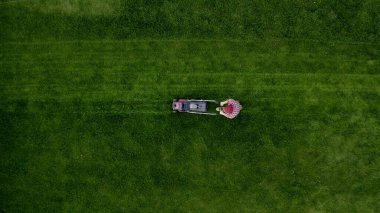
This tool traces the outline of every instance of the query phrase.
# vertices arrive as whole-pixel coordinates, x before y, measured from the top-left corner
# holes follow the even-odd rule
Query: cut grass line
[[[95,97],[91,99],[85,97],[79,102],[84,104],[99,103],[103,103],[117,106],[126,104],[145,105],[170,104],[173,98],[195,98],[188,95],[180,96],[176,96],[159,98],[152,96],[147,96],[144,98],[138,99],[134,99],[135,96],[119,96],[114,98],[110,97],[101,98],[99,97]],[[264,94],[254,94],[248,98],[253,102],[267,102],[269,101],[275,103],[286,101],[292,101],[292,103],[296,100],[302,100],[299,94],[293,94],[290,96],[287,94],[276,94],[277,96],[268,97]],[[64,104],[73,103],[79,99],[77,98],[70,98],[66,99],[59,97],[52,97],[41,96],[41,98],[31,97],[27,99],[28,103],[33,104],[46,104],[55,103]],[[351,98],[353,94],[347,94],[347,97],[340,94],[336,94],[336,96],[324,97],[316,96],[315,100],[349,100],[346,98]],[[12,99],[3,100],[0,105],[2,107],[6,107],[18,102],[22,97],[16,97]],[[380,102],[380,100],[371,99],[367,99],[366,102]],[[247,102],[247,99],[242,99],[243,101]],[[155,101],[154,98],[158,98]],[[306,98],[309,96],[305,96]]]
[[[170,105],[173,98],[168,98],[155,100],[150,97],[136,99],[127,97],[123,98],[118,97],[116,98],[94,99],[81,99],[80,102],[85,108],[91,105],[90,108],[102,107],[104,106],[112,108],[114,107],[119,108],[121,107],[124,108],[129,105],[133,105],[134,107],[149,108],[153,106],[164,105]],[[275,97],[268,97],[262,96],[254,97],[250,97],[251,101],[243,99],[243,103],[247,103],[254,102],[254,103],[261,102],[282,103],[282,104],[286,103],[292,105],[296,105],[300,102],[304,102],[304,99],[299,99],[299,96],[288,97],[280,96]],[[62,99],[46,98],[45,99],[41,98],[42,99],[31,98],[27,100],[28,104],[35,105],[45,105],[54,104],[65,105],[69,107],[76,107],[77,99]],[[18,103],[20,99],[18,98],[13,100],[4,100],[0,105],[3,108],[7,108],[7,106],[11,106]],[[314,100],[337,100],[348,100],[344,97],[338,96],[321,97],[317,96]],[[369,99],[365,101],[374,103],[379,102],[379,100]],[[193,98],[191,97],[180,97],[183,98]],[[298,102],[294,102],[295,100],[299,100]],[[178,97],[172,97],[175,98],[180,98]]]
[[[327,75],[354,75],[358,76],[360,75],[377,76],[380,71],[370,69],[358,72],[354,69],[350,69],[338,70],[340,72],[333,72],[337,70],[321,68],[317,69],[313,72],[301,72],[297,69],[285,69],[280,72],[278,70],[271,72],[266,72],[264,69],[255,67],[240,69],[238,73],[236,69],[233,69],[229,72],[223,71],[219,69],[214,69],[214,71],[206,70],[201,74],[202,68],[198,69],[194,72],[191,72],[195,69],[188,69],[186,68],[174,70],[174,68],[165,68],[171,66],[164,66],[160,67],[154,66],[149,66],[144,70],[132,68],[132,69],[126,66],[117,66],[119,67],[112,66],[102,67],[91,67],[86,69],[81,67],[76,68],[68,67],[57,67],[57,69],[47,69],[39,67],[26,68],[22,69],[16,67],[8,68],[0,68],[0,74],[6,73],[17,74],[33,74],[40,75],[45,73],[50,74],[101,74],[108,75],[106,74],[115,75],[144,75],[144,74],[152,76],[179,75],[177,76],[195,75],[218,75],[220,72],[223,75],[228,75],[227,72],[231,75],[298,75],[316,75],[320,74]]]
[[[241,49],[237,50],[228,48],[211,48],[208,50],[202,50],[202,52],[192,52],[198,48],[190,48],[186,49],[182,48],[177,48],[169,46],[172,51],[152,48],[143,49],[140,51],[136,51],[136,49],[119,48],[115,47],[109,50],[105,49],[98,50],[98,48],[94,49],[85,48],[66,50],[68,51],[56,50],[51,50],[47,54],[45,49],[37,51],[34,49],[30,52],[26,52],[26,50],[22,53],[11,53],[4,51],[0,55],[3,58],[18,60],[23,57],[32,57],[53,58],[59,59],[76,58],[79,56],[106,58],[124,57],[132,55],[135,56],[140,56],[140,58],[148,57],[167,56],[173,56],[173,51],[179,52],[175,55],[178,57],[187,57],[191,56],[195,57],[210,56],[208,59],[218,58],[225,59],[235,59],[259,57],[265,58],[272,57],[313,57],[312,60],[316,56],[326,59],[333,57],[337,58],[345,56],[345,57],[352,56],[351,53],[343,52],[347,54],[336,52],[339,50],[331,49],[327,49],[324,51],[311,49],[307,51],[301,51],[299,50],[291,52],[288,50],[274,52],[269,50],[263,51],[262,50],[258,51],[253,48]],[[225,53],[229,56],[221,55],[220,51],[227,51]],[[232,53],[234,57],[230,57]],[[354,58],[358,58],[357,54]]]
[[[139,85],[134,85],[135,89],[153,90],[160,89],[185,89],[193,87],[191,86],[195,86],[200,89],[205,88],[217,88],[224,89],[229,88],[238,90],[243,89],[267,89],[271,88],[276,89],[314,89],[312,88],[317,89],[321,88],[326,89],[358,89],[356,88],[365,89],[369,89],[367,90],[378,88],[380,89],[380,85],[368,87],[366,86],[361,86],[359,83],[357,87],[353,86],[348,87],[346,86],[331,86],[320,84],[303,84],[295,85],[290,83],[288,84],[277,85],[263,86],[246,86],[240,86],[232,84],[228,85],[224,84],[202,85],[193,84],[175,85],[157,85],[153,86]]]
[[[172,99],[163,100],[161,99],[155,100],[152,98],[131,98],[123,99],[117,98],[119,99],[111,99],[91,100],[81,99],[80,103],[85,104],[101,102],[109,102],[110,104],[114,104],[118,105],[123,104],[137,104],[141,103],[144,104],[149,104],[151,105],[159,103],[171,103]],[[44,104],[47,103],[60,103],[62,104],[73,103],[73,99],[57,99],[51,100],[53,99],[28,99],[28,103],[33,103],[31,104],[38,103]],[[254,101],[281,100],[294,100],[294,98],[284,97],[270,97],[272,98],[264,97],[255,97]],[[0,103],[0,106],[4,106],[15,103],[20,99],[15,99],[13,100],[5,100]],[[328,97],[327,99],[329,98],[336,99],[335,97]],[[181,97],[184,98],[192,98],[190,97]],[[175,98],[177,97],[172,97]]]
[[[126,98],[120,98],[124,96],[120,96],[116,98],[109,97],[111,98],[101,99],[75,99],[77,100],[71,99],[59,99],[51,98],[47,97],[43,99],[32,98],[28,98],[28,103],[31,104],[58,104],[56,103],[63,104],[75,104],[72,106],[76,106],[79,103],[85,106],[88,104],[108,104],[116,106],[128,104],[145,105],[153,105],[163,103],[171,103],[172,99],[150,98],[142,98],[138,97],[130,96]],[[5,100],[0,103],[0,106],[3,106],[11,104],[18,103],[19,99],[17,99],[17,98],[13,100],[9,99]]]
[[[92,65],[101,63],[118,64],[122,63],[124,65],[133,64],[141,64],[141,62],[148,63],[157,63],[161,64],[163,63],[180,64],[188,62],[205,62],[209,63],[216,62],[236,62],[234,63],[243,62],[254,62],[261,61],[267,58],[263,57],[257,56],[249,58],[238,58],[222,57],[202,58],[192,59],[188,57],[182,57],[174,59],[163,59],[159,58],[151,59],[131,57],[109,56],[111,57],[101,57],[97,59],[92,58],[84,59],[80,59],[56,58],[53,60],[48,59],[30,60],[1,60],[0,65],[8,65],[17,64],[22,65],[27,64],[28,66],[37,65],[63,65],[67,64],[74,65],[84,64],[88,65],[88,64]],[[296,58],[293,56],[278,56],[274,55],[269,57],[274,61],[283,61],[285,57],[288,62],[315,62],[319,61],[328,62],[367,62],[376,63],[380,61],[377,59],[361,59],[363,58],[346,59],[334,58],[330,56],[321,57],[303,58]],[[124,60],[121,62],[116,59]],[[107,61],[106,59],[113,59]],[[151,58],[150,56],[146,58]]]
[[[13,4],[20,3],[28,2],[32,2],[34,0],[10,0],[8,1],[2,1],[0,2],[0,6]]]
[[[159,43],[163,43],[167,42],[169,43],[194,42],[217,43],[223,42],[240,43],[249,43],[270,41],[277,42],[293,42],[297,43],[302,42],[317,43],[321,43],[333,45],[356,45],[360,46],[375,45],[380,45],[380,42],[372,42],[356,41],[334,40],[303,39],[279,38],[272,37],[274,38],[256,39],[237,39],[233,38],[217,39],[203,39],[197,38],[189,39],[191,38],[170,39],[166,39],[162,38],[158,39],[142,39],[120,40],[58,40],[38,41],[34,40],[28,41],[2,41],[1,45],[39,45],[52,44],[56,45],[65,44],[88,43],[100,44],[115,43],[119,44],[122,43],[148,43],[152,42]]]
[[[251,84],[258,85],[280,86],[284,85],[299,86],[337,85],[342,84],[353,84],[378,85],[380,80],[380,75],[376,74],[370,75],[357,74],[357,75],[352,74],[342,75],[344,74],[322,75],[317,74],[307,75],[291,75],[253,74],[231,75],[211,74],[209,75],[197,75],[195,78],[194,75],[187,76],[183,75],[180,76],[172,75],[154,76],[156,75],[139,76],[133,83],[125,83],[116,78],[111,79],[104,76],[105,79],[100,82],[98,86],[117,87],[123,87],[128,86],[132,88],[166,87],[191,87],[192,85],[205,84],[203,87],[212,86],[225,86],[227,82],[238,87],[250,87]],[[69,87],[82,88],[87,86],[81,82],[88,80],[88,78],[84,78],[79,81],[69,83],[63,82],[58,83],[42,82],[22,82],[27,79],[20,79],[16,82],[7,83],[6,79],[0,86],[11,88],[36,87],[60,87],[65,88]],[[218,82],[210,84],[208,82],[211,77],[217,77],[220,81]]]
[[[117,53],[113,50],[109,52],[92,53],[91,51],[80,53],[72,51],[62,55],[52,54],[40,54],[36,53],[16,55],[8,54],[2,54],[0,62],[4,64],[9,64],[18,63],[22,64],[27,63],[55,63],[70,62],[74,63],[89,62],[93,62],[97,61],[102,62],[120,62],[120,60],[128,60],[132,62],[138,61],[153,62],[208,62],[220,62],[224,61],[233,62],[239,62],[260,61],[266,59],[285,60],[291,60],[293,61],[302,60],[310,62],[318,61],[335,62],[359,62],[364,61],[374,63],[379,61],[376,57],[368,55],[355,56],[338,54],[333,54],[310,52],[297,52],[293,53],[283,52],[270,53],[254,52],[250,51],[246,53],[229,51],[229,55],[219,55],[214,51],[222,51],[220,50],[215,50],[201,54],[201,55],[190,52],[182,52],[173,59],[168,59],[174,56],[169,52],[163,52],[151,50],[144,51],[137,55],[135,50],[131,52],[124,50]]]
[[[357,88],[370,89],[375,89],[380,88],[380,85],[367,86],[363,86],[358,83],[357,86],[344,86],[349,83],[342,81],[344,82],[336,82],[335,85],[331,84],[312,83],[308,84],[294,84],[294,82],[289,82],[288,84],[274,85],[270,85],[263,83],[260,85],[236,85],[232,83],[227,84],[227,83],[204,85],[198,85],[204,82],[197,83],[185,84],[177,84],[155,85],[134,85],[132,90],[128,89],[122,87],[126,86],[122,84],[116,85],[110,83],[108,87],[99,89],[89,88],[87,86],[71,85],[71,87],[63,86],[65,84],[41,84],[19,85],[11,85],[7,86],[1,85],[0,86],[7,87],[2,89],[21,89],[25,90],[32,89],[64,89],[66,91],[74,91],[89,92],[106,90],[109,92],[122,91],[126,92],[141,91],[157,91],[158,88],[160,91],[164,91],[174,89],[193,89],[214,88],[227,89],[225,88],[238,89],[275,89],[317,89],[321,88],[328,89],[353,89]],[[102,84],[98,86],[105,86],[108,84]]]
[[[120,111],[80,111],[64,112],[64,114],[117,114],[124,115],[143,114],[150,114],[157,115],[172,114],[172,111],[168,111],[170,110],[164,112],[154,111],[124,111],[126,112]],[[30,112],[26,112],[26,114],[58,114],[63,112],[32,112],[28,111]],[[13,112],[8,112],[11,113]]]
[[[250,86],[246,85],[242,86],[230,84],[230,85],[223,84],[203,85],[197,85],[197,83],[189,84],[182,84],[174,85],[176,84],[158,85],[133,85],[134,90],[123,89],[118,87],[123,87],[123,85],[116,85],[109,83],[114,87],[106,87],[107,91],[111,93],[117,91],[132,92],[137,90],[153,91],[157,90],[162,91],[166,91],[174,89],[194,89],[193,86],[197,86],[196,90],[201,89],[214,89],[218,88],[222,90],[223,89],[230,88],[233,90],[250,89],[254,90],[269,89],[286,89],[284,90],[293,89],[314,89],[341,90],[352,90],[359,89],[370,90],[379,89],[380,85],[372,86],[362,86],[359,84],[356,86],[340,86],[339,83],[342,83],[342,85],[347,84],[346,82],[337,82],[337,85],[328,86],[332,84],[301,84],[295,85],[291,82],[287,84],[265,86],[265,84],[259,86],[255,85]],[[89,89],[85,86],[75,86],[75,88],[62,87],[63,84],[47,84],[43,85],[39,84],[34,84],[26,86],[24,85],[19,86],[19,85],[6,86],[2,91],[20,89],[20,90],[43,89],[66,89],[62,92],[73,91],[79,91],[89,93],[94,92],[94,90],[90,91],[86,91]],[[109,90],[110,88],[114,88],[113,90]],[[98,92],[103,90],[95,90]]]
[[[167,72],[163,73],[151,72],[144,72],[140,69],[139,71],[135,70],[132,73],[128,71],[109,72],[108,69],[101,72],[104,76],[113,75],[119,76],[125,75],[129,75],[133,74],[140,78],[147,78],[151,77],[149,80],[143,79],[138,80],[143,82],[148,81],[153,81],[152,77],[153,78],[158,78],[174,76],[175,78],[182,77],[190,78],[195,76],[206,77],[222,76],[229,77],[237,77],[241,76],[243,77],[247,76],[266,77],[277,77],[281,78],[285,76],[290,77],[311,77],[315,78],[319,77],[323,78],[330,77],[361,77],[376,78],[380,78],[380,74],[358,73],[339,73],[319,72],[315,73],[307,72],[304,73],[300,72],[289,72],[292,70],[286,70],[286,72],[256,72],[246,71],[248,72],[205,72],[200,72],[200,71],[188,73],[173,73]],[[99,74],[100,71],[93,72],[95,71],[81,70],[74,70],[70,69],[66,71],[60,73],[67,74],[77,73],[80,74]],[[0,74],[3,73],[19,74],[27,72],[29,76],[35,74],[39,75],[42,73],[38,72],[20,71],[21,72],[11,71],[0,71]],[[55,70],[41,70],[42,72],[47,74],[52,73],[59,72]]]
[[[153,111],[155,110],[137,111],[133,110],[127,111],[74,111],[70,113],[77,114],[162,114],[170,114],[172,113],[170,109],[170,107],[168,111]]]
[[[17,91],[17,96],[13,95],[14,93],[10,92],[2,95],[8,95],[2,99],[5,100],[11,100],[24,99],[28,100],[45,99],[56,99],[71,100],[80,98],[82,100],[107,100],[111,99],[120,100],[120,97],[125,97],[126,100],[131,97],[146,97],[147,99],[156,98],[163,98],[165,97],[178,98],[178,96],[185,96],[179,94],[186,94],[193,93],[202,94],[207,91],[209,94],[215,91],[215,95],[220,96],[222,91],[226,96],[232,96],[230,95],[238,96],[241,94],[247,95],[247,92],[251,92],[252,95],[256,95],[261,92],[266,91],[282,91],[280,97],[285,97],[290,95],[293,97],[299,96],[302,92],[309,91],[305,89],[296,88],[284,90],[284,88],[279,88],[275,89],[271,88],[263,89],[242,89],[238,90],[230,89],[224,89],[214,88],[206,90],[198,89],[186,89],[174,91],[170,90],[154,92],[141,92],[125,93],[125,91],[118,91],[117,93],[108,91],[100,91],[82,92],[76,93],[62,92],[62,94],[43,94],[43,95],[35,93],[32,95],[26,91],[24,95]],[[346,92],[349,98],[350,97],[356,94],[366,92],[375,95],[380,95],[380,89],[376,90],[370,89],[347,89],[317,88],[313,89],[314,93],[326,92],[331,93],[339,93],[339,97],[345,94]],[[288,94],[288,92],[296,92],[299,94]]]
[[[168,109],[163,111],[145,110],[147,111],[136,111],[132,110],[128,111],[77,111],[65,112],[62,114],[79,114],[86,115],[84,114],[118,115],[139,115],[137,114],[146,115],[155,115],[178,116],[208,116],[210,115],[204,115],[184,113],[173,113],[169,105]],[[295,115],[289,111],[285,111],[275,110],[271,111],[272,115],[280,115],[284,119],[293,119],[299,116]],[[256,115],[260,113],[256,110],[242,110],[239,115],[239,117],[243,117],[245,115]],[[30,114],[49,114],[53,115],[63,113],[61,112],[32,112],[28,111],[30,112],[25,112],[21,113]],[[342,118],[346,118],[351,116],[345,113],[341,113],[337,112],[339,113],[334,113],[335,119]],[[322,112],[318,113],[312,113],[305,111],[303,115],[314,117],[319,116],[326,113]],[[291,114],[286,115],[287,112]],[[15,113],[13,112],[7,112],[10,113]],[[216,115],[219,116],[221,115]],[[309,127],[304,127],[307,128]]]
[[[244,77],[248,76],[265,77],[276,77],[281,78],[285,76],[290,77],[314,77],[312,78],[322,77],[324,78],[329,77],[357,77],[380,78],[380,74],[356,73],[327,73],[329,72],[323,73],[310,73],[292,72],[288,72],[291,70],[287,70],[287,72],[279,73],[279,72],[268,73],[260,72],[217,72],[213,73],[207,72],[203,72],[181,73],[165,73],[161,74],[157,73],[145,73],[143,72],[138,74],[138,77],[150,76],[153,77],[164,77],[168,76],[183,77],[188,77],[199,76],[203,77],[210,76],[210,77],[217,76],[236,77],[235,76],[239,77],[240,76]],[[118,76],[119,72],[113,72]],[[125,72],[119,74],[130,74]],[[110,74],[113,74],[112,71]],[[105,73],[109,74],[109,72]]]

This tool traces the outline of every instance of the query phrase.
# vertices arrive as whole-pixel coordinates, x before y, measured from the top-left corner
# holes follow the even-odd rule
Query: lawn
[[[380,3],[371,0],[331,1],[187,1],[142,1],[58,0],[48,1],[37,0],[33,1],[0,1],[0,212],[380,212],[380,67]],[[203,116],[171,113],[172,98],[199,98],[223,100],[230,97],[239,100],[244,108],[236,119],[230,120],[220,116]]]

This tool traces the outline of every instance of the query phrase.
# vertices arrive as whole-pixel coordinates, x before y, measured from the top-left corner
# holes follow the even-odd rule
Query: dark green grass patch
[[[302,0],[292,1],[280,1],[276,0],[264,1],[241,1],[237,2],[219,1],[204,1],[200,0],[175,2],[169,1],[139,1],[131,0],[125,1],[113,0],[104,2],[98,0],[70,1],[56,0],[47,2],[40,0],[34,1],[6,1],[0,4],[2,29],[0,35],[2,39],[9,39],[17,41],[21,39],[33,40],[76,39],[95,39],[114,38],[118,39],[133,38],[155,38],[159,37],[172,38],[268,38],[285,38],[331,40],[347,40],[353,42],[374,42],[379,40],[380,34],[378,23],[380,22],[379,5],[378,1],[357,1],[351,0],[347,1],[327,0],[306,1]]]

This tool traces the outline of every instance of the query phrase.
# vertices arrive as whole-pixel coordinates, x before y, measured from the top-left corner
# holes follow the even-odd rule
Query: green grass
[[[380,80],[379,3],[375,1],[261,1],[230,3],[192,1],[176,3],[161,0],[156,3],[127,1],[57,1],[38,1],[0,2],[0,212],[283,212],[378,212],[380,199]],[[170,113],[171,99],[180,97],[216,99],[220,100],[231,97],[240,101],[245,108],[235,120],[229,120],[220,116],[202,116]]]

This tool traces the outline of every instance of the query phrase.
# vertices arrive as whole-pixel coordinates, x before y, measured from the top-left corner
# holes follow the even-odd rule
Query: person
[[[232,119],[236,117],[239,113],[242,108],[241,104],[237,101],[232,99],[227,99],[227,100],[220,103],[220,107],[216,108],[217,112],[218,110],[220,114],[230,119]],[[227,106],[223,106],[226,105],[227,103]]]

